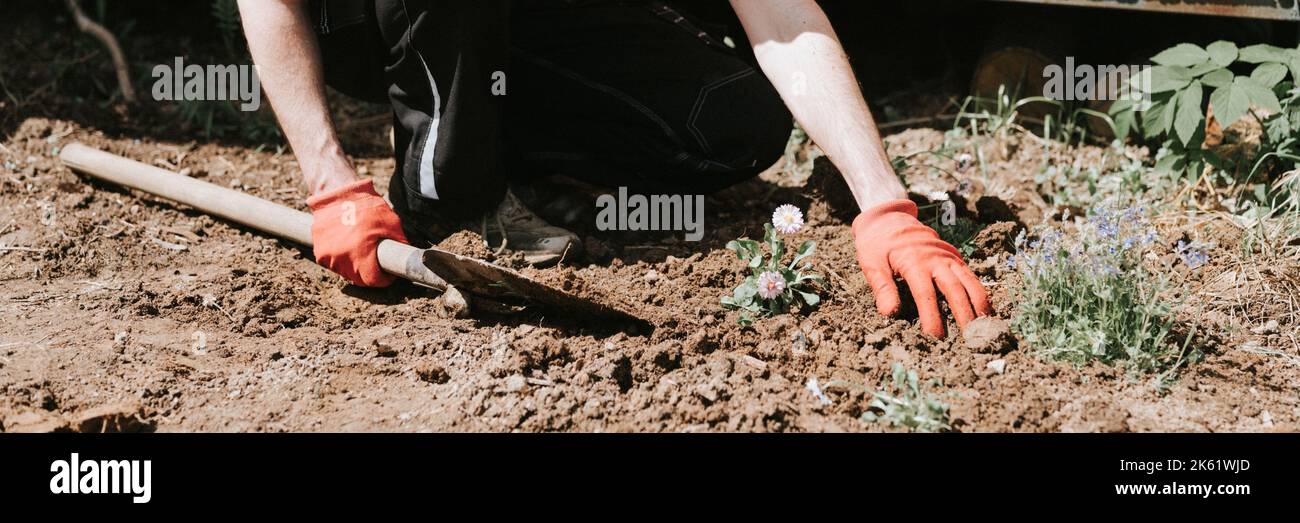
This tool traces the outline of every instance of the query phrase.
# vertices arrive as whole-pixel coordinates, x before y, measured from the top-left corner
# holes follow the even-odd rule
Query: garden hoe
[[[311,215],[238,191],[222,187],[76,143],[63,147],[60,157],[62,162],[74,170],[111,183],[136,189],[190,206],[206,213],[306,246],[311,246]],[[383,240],[378,246],[378,259],[384,271],[422,286],[442,292],[450,285],[463,291],[496,300],[543,307],[579,318],[595,318],[631,322],[645,326],[648,322],[618,308],[579,297],[533,280],[514,270],[436,248],[420,249],[397,241]]]

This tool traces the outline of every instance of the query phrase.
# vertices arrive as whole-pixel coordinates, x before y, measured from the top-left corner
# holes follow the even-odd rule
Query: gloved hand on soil
[[[853,222],[857,259],[874,292],[878,311],[884,316],[894,316],[900,308],[900,297],[894,278],[896,274],[906,281],[916,303],[923,333],[942,338],[946,333],[939,309],[935,286],[942,292],[959,326],[963,327],[977,316],[992,315],[992,310],[987,293],[980,281],[968,268],[954,247],[940,239],[938,232],[918,221],[916,204],[908,200],[896,200],[878,206],[860,214]]]
[[[313,213],[312,236],[314,253],[317,263],[342,276],[355,285],[367,287],[385,287],[393,283],[395,277],[386,273],[380,268],[377,252],[378,243],[385,238],[407,243],[399,218],[383,199],[375,191],[371,180],[365,179],[312,196],[307,202]]]

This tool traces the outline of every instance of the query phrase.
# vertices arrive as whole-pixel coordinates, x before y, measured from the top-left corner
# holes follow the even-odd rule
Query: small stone
[[[708,404],[715,403],[720,397],[719,389],[710,383],[705,383],[697,386],[693,392]]]
[[[990,361],[986,366],[987,368],[994,371],[997,374],[1004,374],[1007,363],[1005,359],[1000,358]]]
[[[114,336],[113,347],[114,352],[121,354],[125,351],[127,345],[128,345],[130,336],[128,331],[120,331]]]
[[[512,375],[506,378],[504,387],[506,392],[515,393],[522,391],[527,385],[527,379],[521,375],[515,374],[517,375]]]
[[[652,269],[646,272],[643,278],[646,282],[651,283],[661,280],[661,275],[657,271]]]
[[[962,334],[967,348],[975,352],[984,353],[997,353],[1004,354],[1010,351],[1014,341],[1010,332],[1010,325],[1002,319],[991,317],[981,317],[972,321],[967,325]]]
[[[1252,333],[1259,335],[1266,335],[1277,334],[1280,330],[1279,322],[1275,319],[1271,319],[1263,325],[1257,327],[1251,330]]]

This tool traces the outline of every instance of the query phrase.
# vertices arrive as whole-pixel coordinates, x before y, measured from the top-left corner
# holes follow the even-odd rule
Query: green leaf
[[[1276,85],[1286,77],[1288,71],[1286,66],[1282,64],[1269,62],[1258,65],[1251,74],[1250,78],[1265,87],[1270,89]]]
[[[1200,65],[1191,67],[1186,71],[1193,77],[1198,77],[1207,73],[1221,68],[1219,65],[1211,61],[1208,61]]]
[[[1188,88],[1180,93],[1177,105],[1177,112],[1173,125],[1177,136],[1184,145],[1189,145],[1196,131],[1203,127],[1204,117],[1201,107],[1203,92],[1200,81],[1193,81]]]
[[[726,248],[735,252],[738,258],[747,262],[759,254],[759,246],[758,242],[751,240],[734,240],[726,243]]]
[[[1127,137],[1131,131],[1135,128],[1136,120],[1135,101],[1128,99],[1121,99],[1114,102],[1109,109],[1108,112],[1115,126],[1116,138],[1121,140]]]
[[[1280,112],[1281,108],[1280,104],[1275,94],[1267,87],[1248,77],[1238,77],[1234,79],[1234,86],[1237,86],[1244,90],[1246,95],[1249,99],[1250,103],[1271,113]]]
[[[1211,93],[1209,101],[1215,118],[1221,127],[1227,128],[1247,113],[1250,102],[1244,90],[1240,88],[1234,83],[1217,88]]]
[[[1238,56],[1238,60],[1249,63],[1263,63],[1267,62],[1288,63],[1292,60],[1292,54],[1285,49],[1266,44],[1256,44],[1241,49]]]
[[[1187,43],[1182,43],[1163,51],[1152,58],[1152,61],[1159,65],[1189,67],[1199,65],[1209,60],[1210,56],[1205,49],[1193,44]]]
[[[800,297],[801,297],[805,304],[811,307],[815,306],[819,304],[821,299],[819,295],[815,293],[808,292],[802,291],[796,291]]]
[[[1235,43],[1221,40],[1210,44],[1207,49],[1210,61],[1221,67],[1226,67],[1232,64],[1238,58],[1238,48]]]
[[[1230,84],[1235,76],[1227,68],[1219,68],[1212,72],[1201,77],[1201,82],[1205,85],[1211,87],[1222,87]]]
[[[737,305],[742,307],[752,303],[758,291],[757,283],[754,277],[750,276],[741,284],[734,289],[732,294],[733,302]]]
[[[1178,174],[1182,172],[1186,165],[1186,155],[1178,153],[1169,153],[1156,162],[1153,168],[1156,171]]]
[[[1179,67],[1157,66],[1151,67],[1151,79],[1148,93],[1157,93],[1177,90],[1186,86],[1194,78],[1190,74],[1187,69]]]
[[[1265,130],[1270,141],[1277,142],[1281,142],[1290,136],[1291,132],[1290,120],[1284,115],[1279,114],[1269,118],[1265,123]]]
[[[1177,107],[1178,97],[1170,98],[1165,110],[1160,116],[1157,127],[1162,134],[1167,135],[1173,133],[1173,124],[1175,120]]]
[[[796,268],[801,261],[814,254],[816,245],[816,242],[812,240],[806,240],[797,249],[795,258],[794,258],[789,267],[792,268]]]
[[[1150,107],[1142,113],[1142,119],[1144,134],[1145,138],[1154,138],[1159,136],[1168,130],[1161,127],[1161,123],[1166,112],[1173,112],[1174,99],[1167,94],[1162,94],[1158,99],[1153,101]]]

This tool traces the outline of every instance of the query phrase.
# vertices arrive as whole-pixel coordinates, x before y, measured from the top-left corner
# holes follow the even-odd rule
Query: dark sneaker
[[[566,229],[554,226],[532,212],[515,196],[511,190],[507,190],[501,203],[496,210],[486,214],[479,220],[477,230],[487,243],[489,248],[499,252],[514,251],[523,253],[526,261],[532,265],[546,265],[555,263],[566,257],[571,257],[582,250],[581,242],[578,236]]]
[[[511,190],[521,202],[543,219],[552,224],[575,230],[589,228],[594,224],[597,211],[596,203],[598,196],[608,191],[563,177],[554,177],[535,181],[522,185],[512,185]]]

